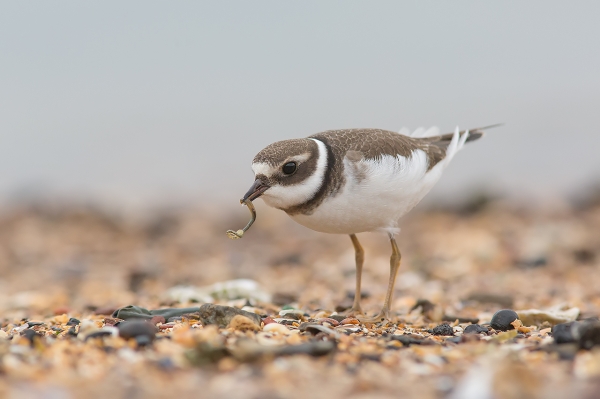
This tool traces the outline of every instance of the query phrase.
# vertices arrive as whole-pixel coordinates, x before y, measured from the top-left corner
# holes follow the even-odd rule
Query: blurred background
[[[181,282],[201,284],[243,277],[262,281],[293,281],[289,290],[301,292],[325,279],[332,296],[325,306],[334,306],[354,282],[353,255],[347,237],[321,235],[291,223],[283,213],[257,203],[259,219],[246,239],[234,242],[225,239],[225,229],[242,227],[249,216],[237,201],[254,179],[249,165],[256,152],[273,141],[309,135],[326,129],[370,127],[398,130],[438,125],[443,131],[504,123],[457,156],[421,209],[442,214],[417,215],[402,224],[401,250],[405,250],[409,276],[405,287],[426,293],[425,285],[444,277],[434,270],[459,267],[449,280],[498,264],[499,269],[532,265],[596,264],[597,240],[592,236],[597,224],[593,189],[600,180],[598,113],[600,109],[600,3],[577,7],[556,1],[484,3],[394,2],[179,2],[175,4],[135,1],[94,3],[2,2],[0,14],[0,211],[0,288],[12,291],[46,289],[48,280],[60,283],[56,304],[79,306],[140,302],[139,294],[156,295]],[[367,288],[381,297],[387,276],[388,243],[375,235],[367,241],[373,266]],[[485,208],[491,197],[530,211],[516,214],[511,207]],[[447,240],[447,234],[463,237],[470,247]],[[460,256],[467,252],[473,256],[467,267]],[[436,288],[437,297],[454,283]],[[479,234],[485,236],[485,246],[473,238]],[[321,268],[322,262],[336,264],[334,268]],[[319,288],[312,297],[325,298]]]
[[[170,204],[204,204],[226,199],[234,207],[253,179],[249,164],[255,153],[272,141],[306,136],[326,129],[372,127],[394,130],[436,125],[444,131],[506,123],[459,155],[430,196],[428,201],[460,199],[473,188],[527,201],[554,201],[594,185],[600,178],[598,115],[600,102],[600,27],[596,20],[600,7],[595,1],[580,7],[558,1],[484,3],[464,2],[328,2],[180,2],[176,5],[156,2],[51,3],[41,2],[16,3],[4,1],[0,13],[0,199],[7,204],[34,198],[89,201],[121,209]]]

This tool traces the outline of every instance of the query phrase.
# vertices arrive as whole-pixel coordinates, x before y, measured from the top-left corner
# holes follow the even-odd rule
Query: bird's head
[[[303,203],[313,198],[322,186],[327,166],[327,150],[323,142],[313,139],[305,138],[280,141],[269,145],[259,152],[253,159],[252,166],[255,176],[255,180],[249,191],[244,195],[243,199],[253,200],[260,197],[270,206],[285,210]]]

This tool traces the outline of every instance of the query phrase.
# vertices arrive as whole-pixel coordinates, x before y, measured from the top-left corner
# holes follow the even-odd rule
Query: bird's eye
[[[287,163],[283,166],[282,171],[285,175],[290,175],[294,173],[296,171],[297,165],[295,162],[291,162]]]

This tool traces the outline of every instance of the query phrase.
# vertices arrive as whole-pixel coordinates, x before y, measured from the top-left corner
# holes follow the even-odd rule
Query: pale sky
[[[256,152],[273,141],[306,136],[327,129],[367,127],[395,130],[435,125],[446,131],[502,122],[506,124],[459,153],[432,194],[433,198],[456,196],[482,184],[517,195],[561,196],[600,178],[600,22],[600,3],[592,1],[415,2],[381,1],[345,1],[114,2],[26,2],[0,1],[0,200],[20,194],[52,192],[74,198],[90,198],[128,204],[226,199],[236,202],[253,181],[250,163]]]

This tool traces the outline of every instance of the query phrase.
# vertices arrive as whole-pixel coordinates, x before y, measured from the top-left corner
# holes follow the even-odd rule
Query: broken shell
[[[240,199],[240,203],[247,206],[251,214],[251,219],[244,228],[236,231],[231,230],[227,230],[226,234],[229,238],[233,239],[237,239],[242,238],[244,233],[249,229],[256,219],[256,212],[254,206],[250,200],[246,200]]]

